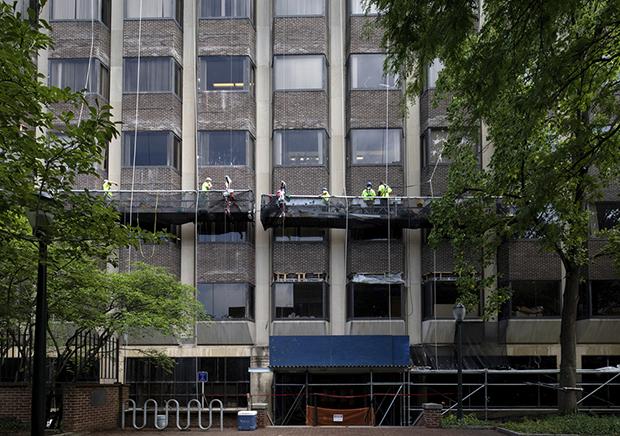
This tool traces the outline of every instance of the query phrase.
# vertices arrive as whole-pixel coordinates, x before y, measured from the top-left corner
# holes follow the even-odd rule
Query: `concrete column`
[[[255,306],[256,346],[266,346],[269,342],[271,269],[270,232],[265,231],[260,224],[259,216],[261,193],[270,192],[271,188],[271,96],[271,17],[272,5],[270,0],[263,0],[256,8],[256,101],[257,107],[256,114],[256,145],[255,160],[256,182],[256,202],[255,263]]]
[[[123,76],[123,19],[124,15],[123,6],[123,2],[111,2],[111,28],[110,51],[110,100],[112,121],[119,123],[122,119]],[[120,184],[121,174],[121,134],[116,138],[112,139],[109,145],[108,178],[116,183]],[[118,190],[118,185],[113,187]]]
[[[328,5],[330,47],[329,54],[329,60],[330,130],[330,192],[334,195],[346,194],[346,144],[345,140],[346,130],[345,114],[346,90],[345,70],[346,36],[346,0],[330,0]],[[345,331],[346,311],[346,230],[332,229],[330,233],[330,317],[331,335],[343,335]]]
[[[196,2],[186,1],[184,5],[183,22],[183,87],[182,91],[183,97],[182,129],[181,184],[183,190],[192,190],[197,189],[196,176],[196,158],[197,154],[196,137],[196,26],[197,17],[196,12]],[[195,285],[195,265],[196,259],[195,228],[196,224],[189,223],[182,226],[181,267],[180,279],[182,283]]]
[[[403,235],[406,246],[406,262],[407,304],[405,312],[406,316],[407,330],[411,344],[419,344],[422,339],[421,329],[422,325],[422,315],[421,263],[422,247],[421,230],[405,230]],[[420,186],[420,171],[421,167],[420,156],[420,108],[419,101],[417,98],[407,105],[408,110],[405,122],[405,145],[404,149],[406,196],[419,196],[421,191]]]

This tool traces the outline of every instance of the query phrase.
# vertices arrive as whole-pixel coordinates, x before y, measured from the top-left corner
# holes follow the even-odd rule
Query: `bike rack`
[[[209,430],[213,424],[213,404],[219,405],[220,425],[220,431],[223,431],[223,404],[220,400],[216,399],[211,400],[208,405],[209,417],[209,424],[205,427],[202,423],[202,413],[207,410],[198,399],[192,399],[187,403],[186,412],[186,426],[181,426],[181,412],[182,410],[178,401],[174,399],[167,400],[164,405],[165,421],[165,425],[159,427],[157,420],[159,408],[156,399],[147,399],[143,405],[143,418],[140,426],[137,422],[137,412],[136,403],[133,399],[128,399],[123,402],[121,418],[121,428],[125,430],[126,424],[125,413],[131,410],[132,414],[132,427],[136,430],[141,430],[146,427],[148,420],[148,407],[152,402],[153,406],[153,411],[154,427],[158,430],[162,430],[168,427],[170,423],[169,416],[171,410],[174,410],[175,424],[177,428],[182,431],[190,429],[191,423],[191,409],[192,405],[196,405],[198,418],[198,427],[202,430]],[[126,408],[126,405],[130,405],[131,409]]]

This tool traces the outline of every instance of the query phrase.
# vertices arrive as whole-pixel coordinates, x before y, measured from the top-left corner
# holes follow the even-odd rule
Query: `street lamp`
[[[38,198],[37,209],[27,212],[28,219],[33,229],[33,233],[39,242],[36,302],[34,345],[31,402],[31,436],[44,436],[46,420],[46,384],[47,380],[46,367],[46,333],[48,316],[47,303],[47,254],[48,232],[53,219],[53,214],[45,211],[53,199],[48,193],[40,192]]]
[[[461,422],[463,419],[463,412],[462,369],[463,364],[462,357],[462,324],[466,314],[466,309],[464,305],[458,302],[453,309],[453,314],[456,324],[457,350],[457,381],[458,385],[457,390],[457,419]]]

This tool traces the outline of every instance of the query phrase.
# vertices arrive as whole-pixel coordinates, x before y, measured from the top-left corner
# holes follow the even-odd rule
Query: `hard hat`
[[[108,179],[104,179],[103,183],[109,183],[109,180]]]
[[[372,186],[372,182],[370,181],[368,181],[367,184],[367,186]]]
[[[205,181],[211,181],[213,180],[209,177],[206,177]]]
[[[325,192],[327,191],[327,188],[322,188],[322,191]]]

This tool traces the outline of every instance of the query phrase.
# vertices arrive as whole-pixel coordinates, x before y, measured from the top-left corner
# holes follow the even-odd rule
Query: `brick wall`
[[[147,264],[166,268],[169,272],[177,277],[180,277],[180,269],[181,249],[179,243],[170,242],[154,245],[142,244],[140,248],[132,248],[131,253],[131,263],[142,262]],[[129,248],[123,248],[119,250],[119,269],[123,272],[128,270]]]
[[[139,20],[125,20],[123,31],[123,53],[125,57],[137,57],[139,47],[140,49],[140,56],[144,57],[155,56],[173,56],[182,66],[183,52],[183,34],[182,30],[176,21],[172,19],[161,19],[157,20],[142,20],[142,25],[140,47],[138,43],[139,31]]]
[[[349,106],[348,110],[349,118],[349,128],[374,128],[385,127],[386,111],[386,90],[351,90],[349,94]],[[388,108],[389,114],[388,123],[388,127],[395,128],[403,128],[402,95],[400,90],[389,91],[388,100]]]
[[[102,190],[103,179],[105,178],[105,174],[102,173],[100,176],[94,175],[77,174],[76,181],[74,185],[75,189],[79,189],[80,190],[84,189],[93,190]]]
[[[422,196],[441,196],[446,192],[448,185],[449,164],[437,164],[439,165],[431,164],[423,167],[421,171],[420,181],[421,193]]]
[[[273,262],[272,266],[273,272],[288,273],[302,272],[311,273],[327,273],[329,270],[329,242],[285,242],[273,241]],[[274,232],[279,231],[276,228]]]
[[[198,93],[198,130],[248,130],[254,136],[256,136],[256,102],[253,94],[249,92],[228,92],[208,91]]]
[[[68,384],[63,386],[63,417],[62,426],[64,431],[72,432],[93,431],[110,430],[117,429],[119,425],[121,402],[128,398],[128,386],[119,385],[79,384]]]
[[[31,389],[29,384],[21,383],[16,384],[0,384],[0,418],[12,418],[23,423],[29,423],[30,421],[31,407]]]
[[[452,246],[447,242],[443,242],[436,250],[436,254],[431,247],[425,244],[422,245],[422,275],[429,274],[435,272],[452,272],[454,268],[454,263]]]
[[[436,98],[436,94],[435,89],[429,89],[420,96],[420,121],[421,133],[429,127],[444,127],[448,125],[447,114],[447,110],[449,103],[449,98],[444,98],[440,99]]]
[[[255,190],[255,173],[252,168],[245,166],[208,166],[204,167],[199,167],[199,176],[198,185],[200,186],[206,177],[211,177],[213,182],[213,189],[224,189],[224,178],[227,174],[232,180],[232,188],[239,190],[248,189]]]
[[[253,23],[248,19],[200,19],[198,25],[197,50],[198,56],[213,55],[247,55],[255,60],[256,32]]]
[[[275,17],[273,24],[273,54],[328,54],[328,29],[326,16],[319,17]]]
[[[181,185],[180,174],[175,168],[169,167],[135,167],[135,176],[133,189],[138,190],[171,190],[180,189]],[[132,175],[133,171],[132,167],[124,167],[121,171],[121,189],[129,191],[132,187]]]
[[[320,195],[322,187],[329,187],[329,175],[327,167],[306,167],[302,166],[296,167],[285,167],[277,166],[273,168],[272,185],[273,192],[276,192],[279,187],[281,179],[286,182],[288,193],[294,195]]]
[[[172,93],[145,93],[140,95],[138,105],[138,126],[139,130],[157,131],[164,130],[171,130],[181,137],[182,127],[182,103],[179,97]],[[135,127],[136,94],[123,94],[122,113],[123,131],[132,131]]]
[[[388,244],[387,240],[371,241],[355,241],[350,239],[348,245],[348,274],[361,273],[378,274],[390,271],[395,273],[404,271],[404,245],[402,240],[392,238],[390,241],[390,269],[388,269]]]
[[[348,43],[349,53],[374,53],[382,51],[381,46],[381,41],[383,34],[382,30],[375,24],[376,20],[376,17],[370,16],[351,16],[348,37]]]
[[[597,256],[605,246],[608,240],[603,239],[591,239],[589,242],[590,257],[589,272],[589,278],[592,280],[614,280],[620,278],[620,273],[614,266],[613,258],[610,256]]]
[[[254,254],[254,245],[250,243],[199,243],[197,250],[197,282],[245,282],[254,283],[255,279],[254,268],[255,259]]]
[[[534,240],[517,240],[504,244],[498,251],[498,271],[504,279],[511,280],[560,280],[562,276],[561,271],[561,263],[559,257],[554,253],[544,251],[538,241]]]
[[[359,196],[369,180],[373,182],[373,187],[376,191],[381,181],[385,179],[386,170],[384,165],[374,165],[372,166],[350,166],[347,171],[347,191],[348,195],[352,195]],[[393,196],[402,196],[406,191],[404,177],[404,171],[402,165],[388,165],[388,173],[387,182],[393,190]]]
[[[318,128],[329,129],[329,118],[328,95],[327,91],[322,90],[318,91],[276,91],[273,95],[273,129],[300,128],[311,129]]]
[[[91,43],[91,21],[57,21],[50,23],[51,27],[51,36],[54,42],[54,47],[49,50],[49,59],[58,58],[89,58]],[[92,34],[93,38],[93,56],[99,58],[106,66],[110,66],[110,30],[102,23],[95,20]]]

